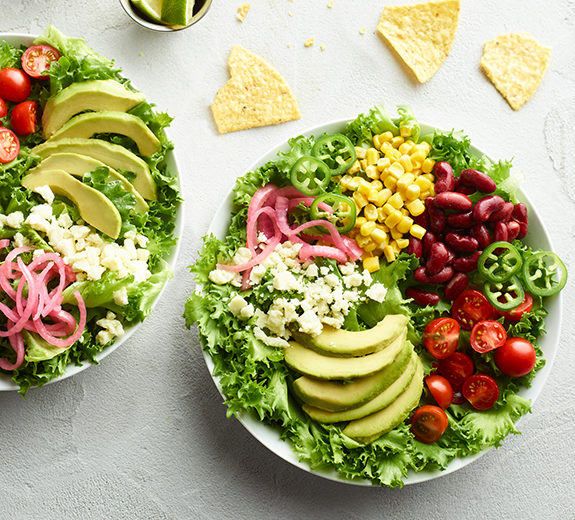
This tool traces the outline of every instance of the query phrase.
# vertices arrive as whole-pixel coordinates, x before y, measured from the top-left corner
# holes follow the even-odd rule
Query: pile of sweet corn
[[[352,197],[357,207],[357,217],[354,229],[349,234],[365,252],[362,258],[364,268],[371,272],[377,271],[380,266],[379,258],[383,254],[388,262],[393,262],[400,251],[408,247],[410,235],[421,239],[427,230],[415,223],[412,217],[416,217],[425,211],[424,201],[426,197],[434,195],[434,177],[432,173],[435,162],[427,157],[431,147],[426,141],[416,144],[409,138],[411,134],[409,128],[401,127],[398,137],[389,132],[373,136],[373,147],[369,148],[356,147],[357,160],[339,180],[344,192],[353,191]]]

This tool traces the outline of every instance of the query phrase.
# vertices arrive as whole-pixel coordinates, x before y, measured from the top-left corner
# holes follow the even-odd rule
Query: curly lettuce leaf
[[[391,131],[396,136],[399,132],[399,127],[392,119],[383,105],[378,105],[366,112],[358,115],[356,119],[350,122],[346,125],[345,134],[353,143],[359,146],[364,145],[371,145],[374,134],[380,134],[387,131]]]

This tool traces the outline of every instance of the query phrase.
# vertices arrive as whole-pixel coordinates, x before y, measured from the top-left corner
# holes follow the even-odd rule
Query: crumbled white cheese
[[[42,196],[47,203],[51,205],[53,203],[54,199],[54,194],[51,189],[48,185],[42,185],[44,186],[39,186],[32,190]]]
[[[6,216],[6,224],[10,227],[14,228],[18,228],[23,224],[24,220],[24,216],[22,212],[20,211],[16,211],[11,213]]]
[[[122,288],[118,290],[113,292],[113,296],[114,302],[116,305],[123,306],[128,305],[129,301],[128,295],[126,287],[122,287]]]
[[[254,336],[265,344],[269,346],[281,348],[285,347],[289,347],[289,342],[284,339],[267,335],[261,328],[256,326],[254,329]]]
[[[108,310],[106,317],[96,321],[96,324],[103,329],[96,335],[96,341],[102,345],[109,343],[115,338],[123,336],[125,332],[120,321],[116,319],[116,315],[112,312]]]
[[[294,291],[299,289],[300,285],[298,281],[293,274],[289,271],[281,271],[274,276],[273,285],[274,289],[282,291]]]
[[[369,298],[380,303],[384,301],[387,291],[384,285],[380,283],[375,283],[369,287],[365,294]]]

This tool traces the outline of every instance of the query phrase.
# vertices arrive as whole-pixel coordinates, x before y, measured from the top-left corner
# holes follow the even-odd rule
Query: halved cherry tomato
[[[483,353],[502,347],[507,339],[507,334],[505,329],[502,324],[496,321],[488,320],[484,320],[475,324],[471,332],[470,339],[471,346],[476,352]]]
[[[34,133],[38,127],[37,120],[38,122],[38,104],[34,101],[24,101],[24,102],[17,104],[13,109],[10,117],[12,128],[17,134],[24,136]]]
[[[42,73],[50,69],[52,62],[58,61],[61,56],[59,52],[54,48],[48,45],[33,45],[25,51],[22,57],[22,66],[24,71],[30,76],[36,79],[48,79],[49,75]]]
[[[440,360],[438,364],[438,373],[446,378],[451,384],[453,389],[456,393],[460,391],[464,382],[473,374],[475,368],[472,359],[462,352],[455,352],[452,355],[445,359]]]
[[[27,99],[31,91],[31,82],[29,77],[21,70],[7,67],[0,69],[0,97],[7,101],[18,103]]]
[[[443,359],[448,357],[456,351],[458,346],[460,327],[457,321],[452,318],[446,317],[433,320],[426,327],[423,336],[423,341],[425,346],[432,356],[438,359]]]
[[[15,159],[18,155],[20,149],[20,145],[18,137],[10,130],[6,128],[0,128],[0,163],[4,164],[9,162]]]
[[[449,381],[444,377],[438,374],[434,374],[426,377],[425,382],[437,404],[444,409],[448,408],[452,404],[454,394],[453,389]]]
[[[536,353],[532,344],[528,341],[522,338],[514,337],[507,340],[503,346],[496,351],[494,358],[497,367],[505,374],[512,377],[519,377],[525,375],[531,371],[535,365],[536,361]]]
[[[500,315],[504,316],[506,320],[512,321],[516,322],[520,320],[524,313],[531,312],[533,305],[533,299],[531,295],[526,292],[525,297],[522,303],[513,309],[509,311],[505,312],[500,312]]]
[[[7,108],[7,106],[5,102],[1,97],[0,100],[0,118],[2,118],[6,116],[8,111]]]
[[[462,389],[463,396],[468,400],[473,407],[479,410],[485,410],[491,408],[495,403],[499,396],[499,388],[496,381],[491,376],[484,374],[476,374],[469,377],[464,383]]]
[[[417,440],[426,443],[433,443],[440,439],[448,425],[448,419],[445,411],[437,406],[431,405],[424,405],[416,410],[411,419],[411,431]]]
[[[476,290],[470,289],[462,292],[455,300],[452,307],[452,316],[460,323],[461,327],[470,331],[477,322],[490,319],[495,316],[495,310],[482,293]]]

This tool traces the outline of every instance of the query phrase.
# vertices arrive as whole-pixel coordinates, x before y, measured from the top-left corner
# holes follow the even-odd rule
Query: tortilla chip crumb
[[[327,5],[328,8],[332,8],[334,4],[333,5],[333,1],[330,0]]]
[[[322,44],[321,46],[320,44],[320,47],[321,51],[325,51],[326,47],[326,46]]]
[[[243,23],[247,15],[251,5],[250,3],[247,3],[240,5],[237,11],[237,15],[236,16],[237,20]]]
[[[301,118],[298,104],[287,83],[277,70],[261,58],[250,51],[240,46],[234,46],[230,52],[228,63],[230,78],[223,87],[219,89],[211,108],[216,125],[220,133],[225,133],[262,126],[277,124]]]
[[[291,18],[292,17],[294,16],[293,12],[289,11],[288,14]]]
[[[363,28],[358,32],[362,35],[364,35],[366,31],[366,30],[365,26],[364,28]]]
[[[535,93],[544,77],[549,61],[551,53],[551,49],[543,46],[528,33],[512,33],[498,36],[494,39],[485,43],[483,55],[480,61],[480,66],[486,75],[500,93],[514,110],[519,110]]]
[[[314,42],[314,38],[312,37],[308,39],[304,44],[305,47],[309,47],[313,46]]]

